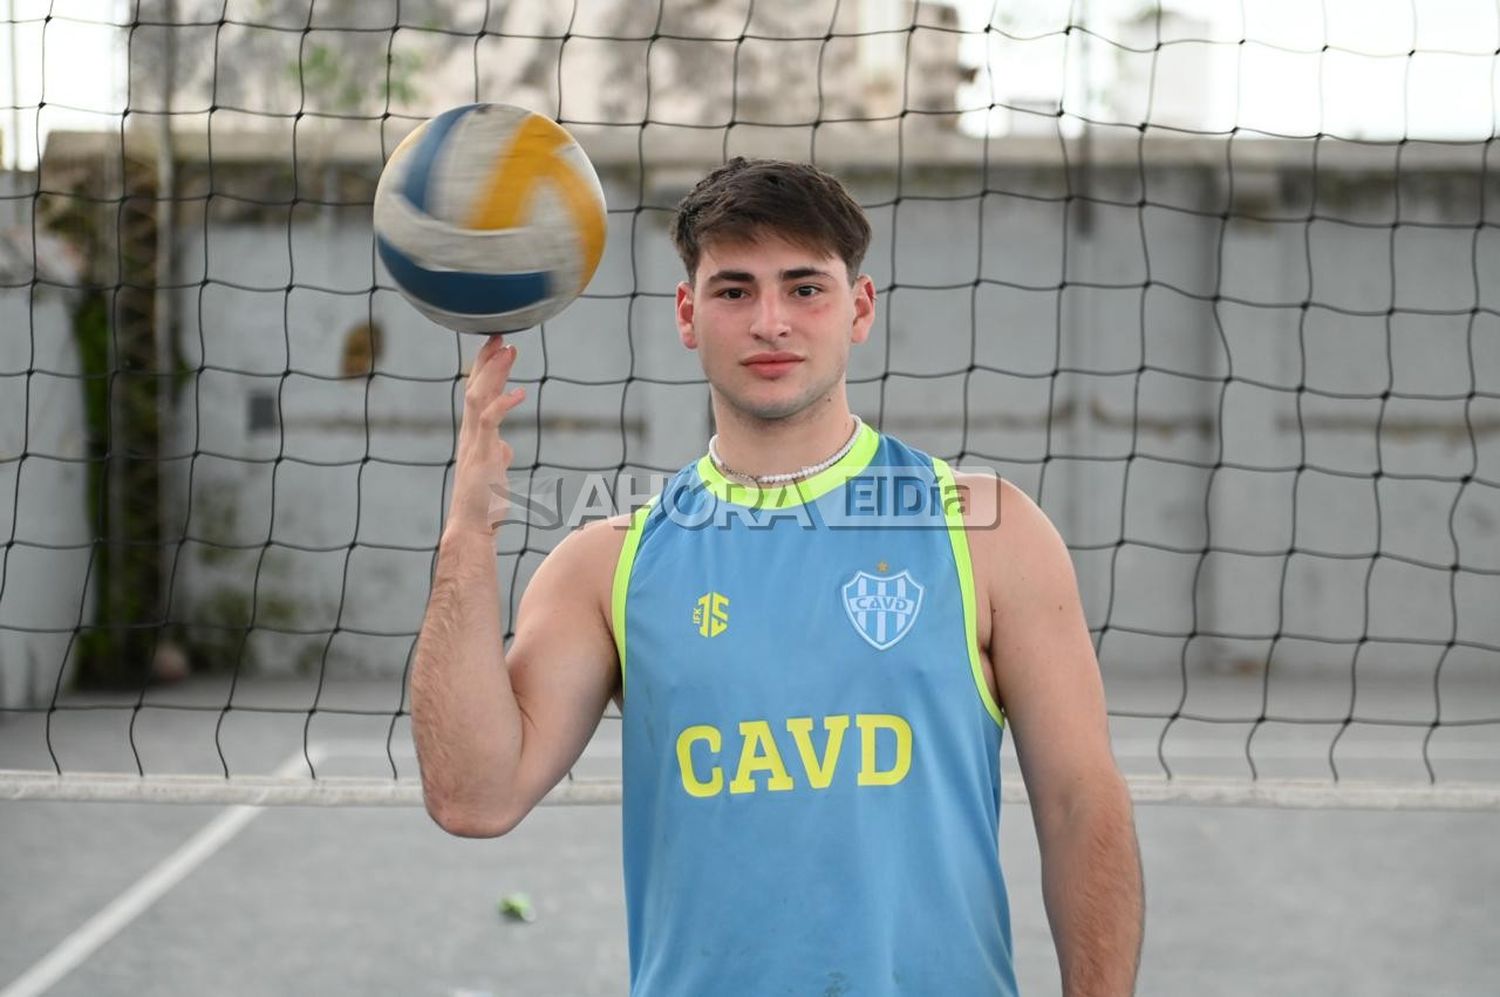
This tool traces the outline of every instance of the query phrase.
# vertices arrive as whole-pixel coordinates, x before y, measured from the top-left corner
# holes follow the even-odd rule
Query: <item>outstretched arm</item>
[[[999,522],[993,529],[970,531],[971,545],[985,549],[976,563],[989,596],[990,650],[1000,703],[1005,711],[1025,779],[1041,849],[1044,900],[1054,936],[1065,997],[1117,997],[1133,994],[1142,937],[1144,907],[1142,873],[1129,793],[1112,754],[1101,678],[1081,605],[1071,560],[1060,536],[1042,511],[1021,491],[1008,483],[983,478],[974,481],[975,522]]]

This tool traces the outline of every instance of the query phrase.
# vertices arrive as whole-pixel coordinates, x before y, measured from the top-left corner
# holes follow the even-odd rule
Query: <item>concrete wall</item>
[[[1500,634],[1500,332],[1493,309],[1500,246],[1482,218],[1479,164],[1404,162],[1398,191],[1391,163],[1320,161],[1314,174],[1309,145],[1208,147],[1160,158],[1131,139],[1096,148],[1092,170],[1065,172],[1056,158],[949,136],[964,148],[938,157],[914,142],[901,170],[822,149],[867,206],[877,233],[866,264],[882,292],[875,336],[855,353],[850,372],[852,403],[866,419],[942,457],[993,467],[1037,498],[1069,541],[1105,669],[1285,668],[1312,674],[1493,670]],[[373,257],[367,205],[246,211],[244,203],[220,196],[183,224],[180,305],[187,362],[200,370],[178,403],[172,614],[233,638],[211,666],[399,675],[420,625],[447,489],[465,369],[479,342],[431,326],[397,296]],[[585,472],[661,474],[697,457],[711,428],[697,359],[677,345],[669,305],[680,267],[665,238],[666,210],[708,162],[684,155],[642,177],[629,155],[594,146],[612,209],[608,250],[588,294],[545,329],[516,335],[530,399],[510,423],[519,491],[562,479],[566,512]],[[513,598],[562,531],[517,521],[500,531],[502,584]],[[373,377],[341,376],[347,331],[374,319],[385,335]],[[15,371],[28,346],[6,337],[6,371]],[[69,567],[52,586],[76,609]],[[6,411],[20,411],[16,378],[5,379]]]
[[[92,611],[92,587],[88,582],[92,531],[86,503],[87,481],[83,395],[71,327],[69,297],[55,286],[34,283],[39,255],[44,279],[64,282],[69,278],[48,264],[61,261],[54,244],[33,245],[29,200],[18,198],[5,201],[0,241],[0,497],[0,638],[0,710],[47,702],[69,666],[66,659],[76,626]],[[0,193],[29,189],[35,183],[32,176],[0,173]]]
[[[1038,498],[1074,548],[1085,602],[1108,667],[1257,666],[1269,660],[1315,670],[1431,668],[1454,639],[1447,668],[1481,664],[1500,638],[1492,611],[1500,600],[1498,502],[1500,346],[1487,290],[1500,259],[1480,217],[1475,176],[1412,178],[1393,230],[1395,188],[1377,175],[1323,173],[1315,209],[1310,179],[1292,162],[1267,182],[1231,190],[1224,170],[1179,165],[1147,171],[1128,161],[1081,176],[1021,165],[992,166],[983,199],[977,170],[847,171],[878,232],[866,265],[883,292],[876,336],[856,352],[850,371],[852,402],[867,419],[939,455],[995,468]],[[378,280],[363,210],[330,211],[291,226],[208,225],[206,270],[201,229],[190,236],[186,314],[202,318],[201,394],[182,419],[184,453],[196,447],[193,537],[246,545],[231,557],[195,541],[182,569],[190,592],[241,584],[259,570],[259,591],[292,595],[298,611],[283,637],[257,633],[267,669],[328,663],[389,673],[402,668],[423,608],[460,400],[457,373],[478,344],[425,324]],[[519,477],[577,478],[578,469],[668,471],[697,456],[710,429],[696,361],[675,343],[669,301],[680,268],[664,236],[665,215],[691,170],[651,178],[615,177],[609,249],[588,294],[539,336],[522,333],[519,376],[534,392],[511,427]],[[389,336],[376,378],[335,381],[343,331],[373,315]],[[502,577],[513,592],[560,534],[516,525],[502,531]],[[282,431],[247,432],[249,396],[280,396]],[[1066,200],[1087,186],[1093,204]]]

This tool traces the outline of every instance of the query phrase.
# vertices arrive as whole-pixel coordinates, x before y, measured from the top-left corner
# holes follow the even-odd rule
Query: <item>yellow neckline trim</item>
[[[708,491],[721,501],[761,509],[782,509],[795,507],[812,501],[843,485],[868,467],[879,446],[879,434],[867,424],[862,424],[859,437],[848,453],[833,465],[807,479],[762,487],[726,477],[706,453],[698,462],[696,470]]]

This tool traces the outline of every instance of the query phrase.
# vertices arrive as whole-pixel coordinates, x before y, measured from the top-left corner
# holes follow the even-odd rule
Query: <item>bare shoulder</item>
[[[991,614],[1001,614],[1007,609],[1032,604],[1037,597],[1048,597],[1075,589],[1072,562],[1062,537],[1038,504],[1018,486],[997,476],[980,473],[955,474],[955,482],[962,502],[982,626]]]
[[[990,551],[998,547],[1005,547],[1013,553],[1026,552],[1043,555],[1059,539],[1056,529],[1041,508],[1020,488],[1011,482],[998,476],[973,472],[966,472],[954,475],[971,546]]]
[[[611,571],[623,545],[631,520],[631,513],[623,513],[590,522],[572,531],[554,550],[554,555],[566,550],[565,557],[580,563],[599,566],[606,562]]]
[[[574,597],[586,593],[594,597],[603,611],[608,609],[615,568],[623,546],[631,519],[630,514],[624,513],[588,523],[572,531],[545,557],[533,580],[533,587],[540,581],[544,587],[554,587]]]
[[[618,667],[611,615],[611,596],[615,569],[629,524],[628,515],[595,521],[572,531],[542,561],[522,593],[516,615],[513,641],[506,654],[517,699],[534,722],[543,723],[551,715],[552,729],[571,729],[573,709],[596,720],[604,700],[618,685]]]

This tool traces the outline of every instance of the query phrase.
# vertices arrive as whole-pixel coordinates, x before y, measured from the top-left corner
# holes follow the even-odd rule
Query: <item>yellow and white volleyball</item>
[[[587,155],[567,131],[548,118],[522,108],[496,103],[480,103],[453,108],[422,123],[396,147],[381,173],[374,200],[374,228],[378,255],[396,286],[417,309],[437,323],[461,332],[482,333],[513,331],[530,328],[557,314],[583,292],[599,263],[605,241],[606,207],[600,182]]]

